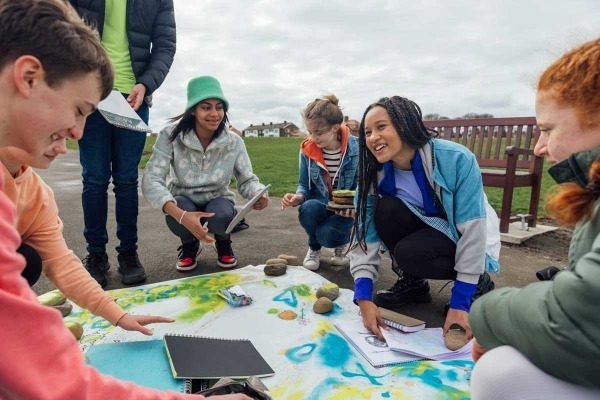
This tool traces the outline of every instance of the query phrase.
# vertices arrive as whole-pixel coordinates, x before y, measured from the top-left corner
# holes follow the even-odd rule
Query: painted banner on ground
[[[114,327],[105,320],[77,307],[67,319],[83,324],[84,334],[79,343],[85,353],[93,344],[158,339],[169,333],[176,333],[226,338],[249,338],[275,372],[274,376],[262,379],[276,399],[322,399],[326,400],[361,399],[470,399],[469,380],[473,363],[471,359],[446,361],[420,361],[380,368],[373,368],[333,326],[337,320],[358,318],[358,307],[352,302],[353,292],[342,288],[333,310],[324,316],[314,313],[312,308],[318,287],[329,282],[318,274],[300,267],[288,267],[287,274],[277,277],[265,276],[262,266],[249,266],[235,270],[186,278],[136,287],[109,291],[121,307],[131,314],[168,316],[177,320],[174,324],[153,324],[154,336],[149,338],[137,332],[129,332]],[[219,289],[239,284],[254,301],[250,306],[233,307],[217,294]]]

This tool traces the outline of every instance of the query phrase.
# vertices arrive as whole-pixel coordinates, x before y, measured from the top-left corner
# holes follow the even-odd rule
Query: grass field
[[[246,138],[245,143],[253,165],[254,171],[262,183],[269,183],[273,186],[270,191],[271,196],[280,197],[289,192],[295,192],[297,186],[298,172],[298,153],[302,139],[298,138]],[[530,192],[530,188],[515,188],[513,200],[512,214],[527,213]],[[544,162],[544,174],[542,179],[541,204],[555,183],[547,172],[550,165]],[[502,189],[485,187],[485,191],[493,208],[499,210],[501,206]],[[149,136],[147,140],[143,156],[139,167],[143,169],[150,156],[155,137]],[[70,141],[67,146],[72,149],[77,149],[77,143]],[[545,209],[541,206],[539,212],[540,217],[545,216]]]

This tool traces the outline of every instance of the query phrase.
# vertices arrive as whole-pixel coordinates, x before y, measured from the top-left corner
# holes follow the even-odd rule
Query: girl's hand
[[[472,357],[475,362],[477,362],[480,358],[486,351],[477,341],[475,337],[472,342]]]
[[[356,213],[354,208],[350,209],[340,210],[335,211],[336,215],[343,217],[350,218],[354,219]]]
[[[125,314],[118,320],[116,325],[125,330],[130,331],[137,331],[149,336],[153,334],[152,330],[145,327],[145,325],[153,323],[171,323],[175,321],[174,319],[158,316],[136,315]]]
[[[286,193],[283,197],[281,201],[281,205],[282,209],[289,207],[295,207],[299,205],[304,201],[304,197],[302,194],[298,193],[294,194],[290,193]]]
[[[469,340],[473,338],[473,336],[468,319],[468,312],[451,308],[450,308],[446,317],[445,323],[443,329],[443,335],[445,336],[452,324],[457,324],[461,326],[465,330],[466,334],[466,338]]]
[[[366,300],[358,300],[358,304],[360,308],[364,326],[375,334],[379,339],[384,340],[384,338],[380,330],[380,327],[386,330],[390,329],[384,322],[381,316],[380,312],[378,308],[372,301]]]
[[[200,218],[209,218],[215,215],[212,213],[207,213],[197,211],[199,212],[186,212],[181,221],[181,224],[185,226],[193,235],[201,241],[207,243],[214,243],[215,239],[207,235],[209,230],[201,224]]]
[[[261,210],[265,208],[268,204],[270,200],[269,199],[268,195],[266,193],[261,196],[261,197],[253,206],[252,208],[255,210]]]

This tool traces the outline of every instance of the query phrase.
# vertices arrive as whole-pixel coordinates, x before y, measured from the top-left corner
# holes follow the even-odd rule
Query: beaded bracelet
[[[182,220],[184,216],[187,212],[188,211],[184,210],[180,217],[179,222],[178,220],[179,224],[182,224]]]

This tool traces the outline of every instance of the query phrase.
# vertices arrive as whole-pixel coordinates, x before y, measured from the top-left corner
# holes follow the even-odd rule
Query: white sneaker
[[[350,263],[350,258],[346,255],[345,255],[347,248],[347,246],[342,246],[334,249],[334,254],[331,259],[329,263],[333,266],[344,267],[349,267]]]
[[[309,249],[303,262],[303,266],[307,269],[314,271],[318,270],[320,266],[320,258],[321,250],[313,250],[309,248]]]

